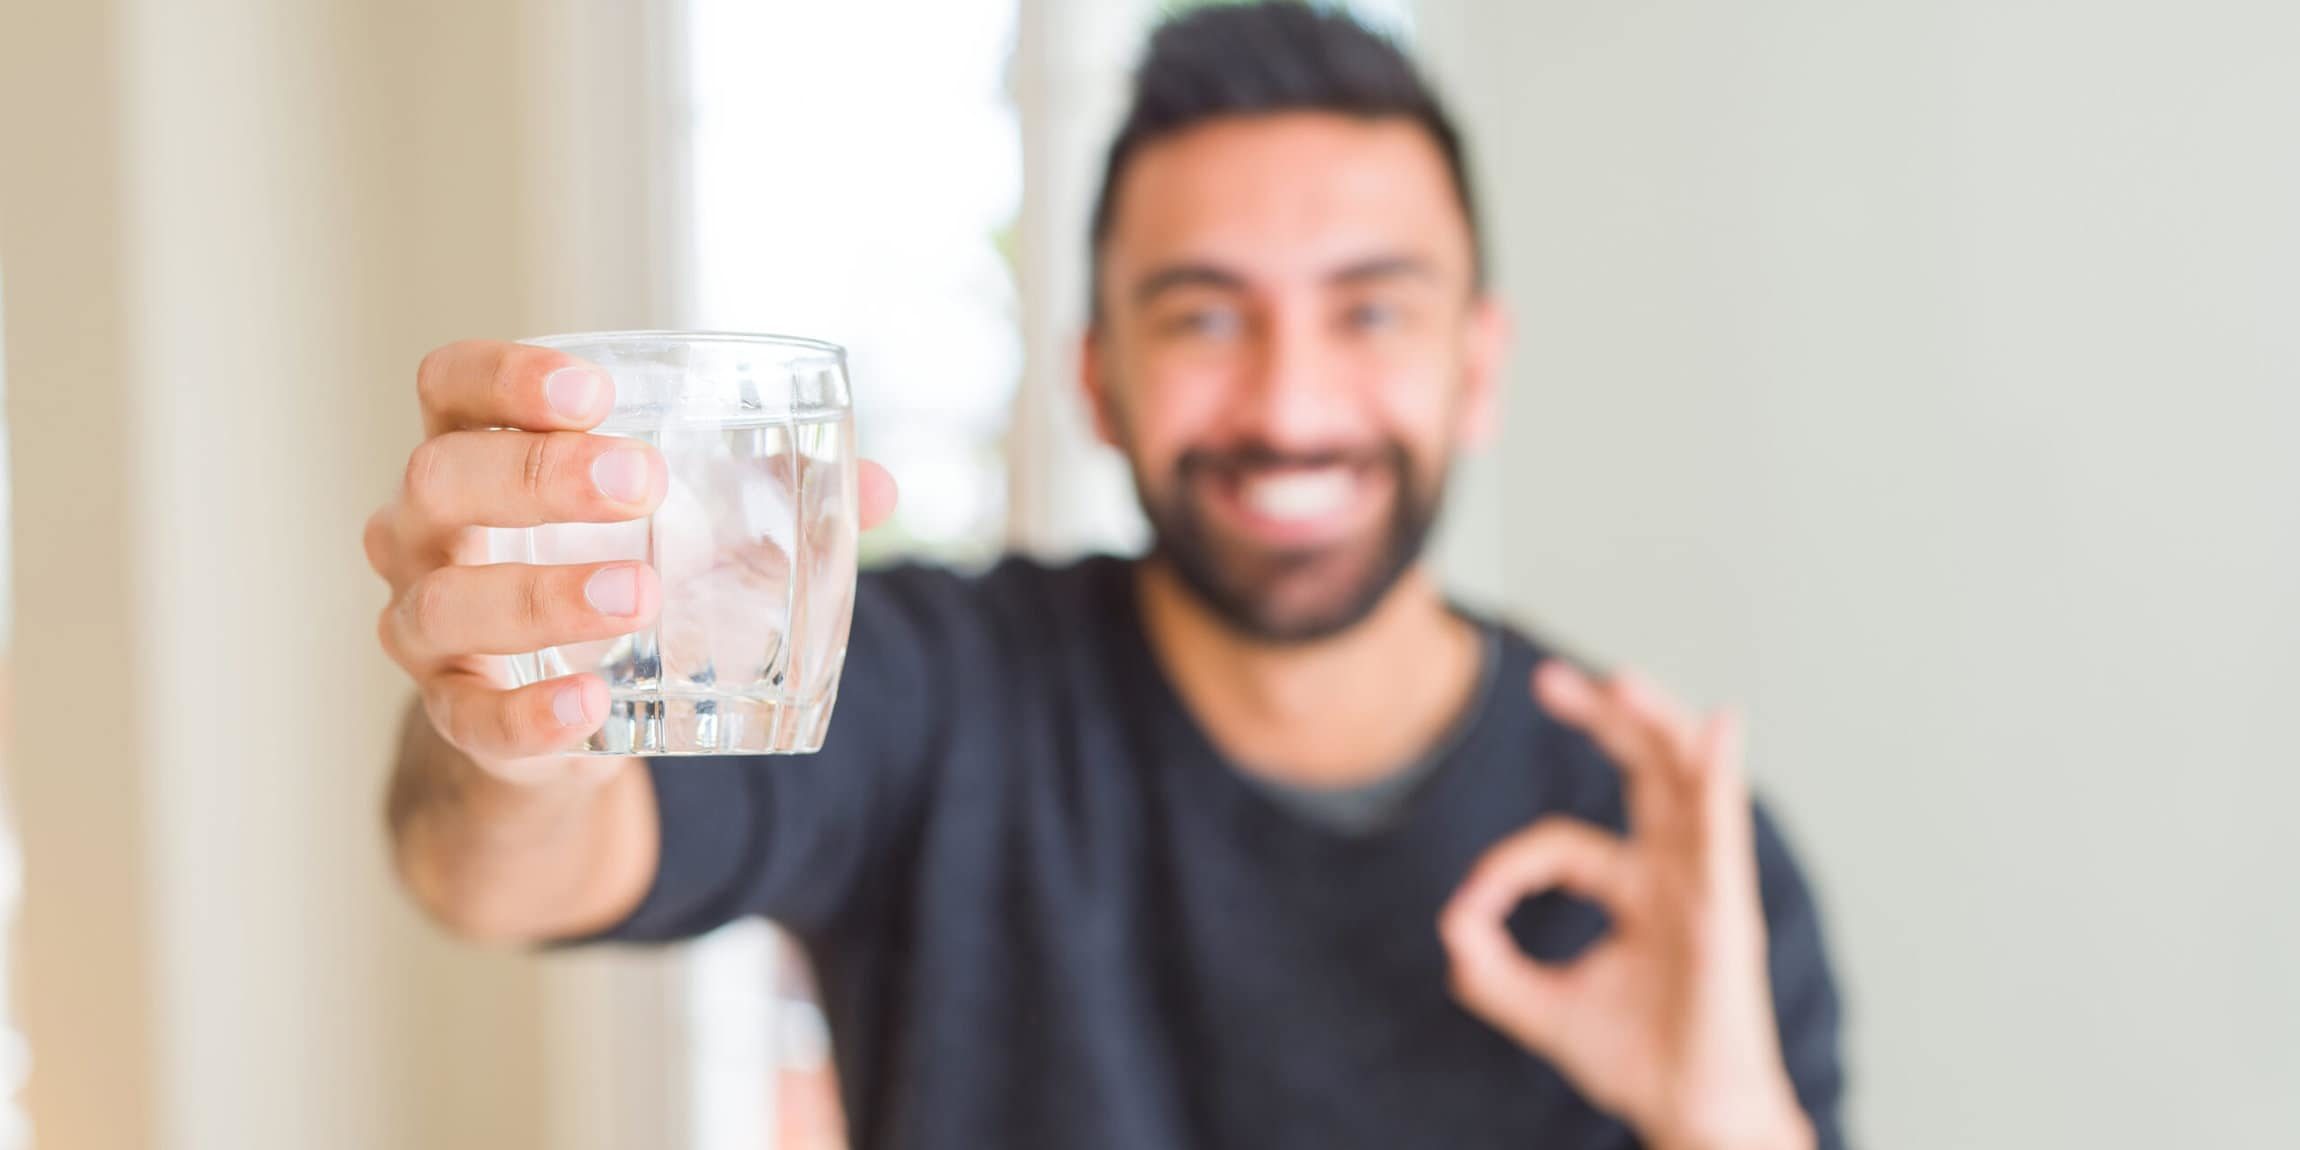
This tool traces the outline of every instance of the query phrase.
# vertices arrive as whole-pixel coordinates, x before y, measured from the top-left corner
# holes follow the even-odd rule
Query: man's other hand
[[[1589,734],[1622,771],[1629,822],[1627,837],[1569,817],[1545,818],[1496,845],[1474,866],[1440,917],[1454,994],[1467,1009],[1561,1070],[1588,1099],[1626,1121],[1657,1150],[1795,1150],[1813,1145],[1814,1135],[1783,1066],[1767,971],[1765,926],[1757,880],[1752,809],[1742,768],[1740,723],[1729,711],[1695,722],[1666,697],[1632,674],[1599,684],[1566,664],[1551,661],[1535,672],[1534,693],[1551,715]],[[1600,905],[1610,918],[1611,930],[1584,953],[1562,966],[1536,962],[1517,948],[1505,921],[1522,900],[1548,890],[1564,890]]]

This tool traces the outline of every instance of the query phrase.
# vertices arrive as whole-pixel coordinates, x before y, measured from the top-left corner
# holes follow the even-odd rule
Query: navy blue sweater
[[[792,930],[817,962],[856,1150],[1169,1150],[1173,1148],[1608,1148],[1636,1146],[1633,1134],[1580,1099],[1553,1069],[1459,1008],[1448,996],[1436,915],[1473,860],[1497,840],[1552,812],[1623,826],[1620,779],[1590,741],[1543,714],[1524,687],[1542,648],[1505,628],[1500,669],[1446,756],[1381,828],[1353,834],[1303,817],[1240,777],[1188,715],[1151,656],[1135,606],[1130,564],[1100,558],[1062,569],[1011,561],[978,578],[918,567],[863,576],[839,706],[817,756],[654,761],[664,848],[652,891],[611,937],[642,941],[687,938],[743,915],[766,915]],[[1838,1008],[1812,900],[1775,826],[1759,810],[1757,843],[1774,994],[1787,1066],[1826,1147],[1840,1146]],[[1536,957],[1570,956],[1604,931],[1604,918],[1585,903],[1549,894],[1522,906],[1510,925]]]

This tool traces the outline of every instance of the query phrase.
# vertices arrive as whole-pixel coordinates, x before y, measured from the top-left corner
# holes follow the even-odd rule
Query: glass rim
[[[752,333],[714,330],[627,329],[553,334],[519,339],[519,343],[556,350],[565,350],[577,345],[618,346],[651,341],[675,341],[697,343],[737,344],[809,351],[830,357],[844,369],[846,362],[846,349],[838,344],[815,338],[768,333]]]

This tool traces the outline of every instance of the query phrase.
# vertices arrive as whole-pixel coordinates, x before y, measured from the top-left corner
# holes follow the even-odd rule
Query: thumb
[[[880,464],[866,459],[857,462],[858,510],[862,530],[873,529],[893,514],[898,498],[897,486],[890,472]]]

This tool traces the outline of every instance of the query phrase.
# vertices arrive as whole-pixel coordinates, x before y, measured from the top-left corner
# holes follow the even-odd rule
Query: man
[[[817,961],[858,1147],[1803,1147],[1839,1144],[1836,1003],[1811,902],[1781,841],[1748,799],[1731,715],[1696,720],[1633,675],[1595,681],[1516,632],[1451,608],[1417,559],[1454,451],[1489,434],[1506,330],[1484,274],[1460,144],[1444,112],[1393,46],[1332,14],[1281,4],[1202,10],[1165,25],[1153,40],[1094,215],[1094,306],[1080,373],[1104,437],[1128,457],[1157,542],[1149,558],[1048,568],[1014,560],[978,578],[913,568],[863,576],[840,705],[822,753],[804,758],[640,761],[559,757],[605,717],[604,687],[580,676],[507,691],[491,656],[631,631],[661,602],[655,574],[632,564],[539,568],[464,564],[473,525],[634,518],[664,495],[665,470],[644,448],[581,434],[607,411],[609,382],[553,352],[496,342],[443,347],[418,372],[427,431],[400,498],[369,525],[368,552],[393,589],[382,641],[420,686],[391,800],[400,872],[420,902],[450,927],[485,940],[680,939],[755,913],[791,928]],[[866,522],[891,509],[892,482],[873,467],[863,477]]]

